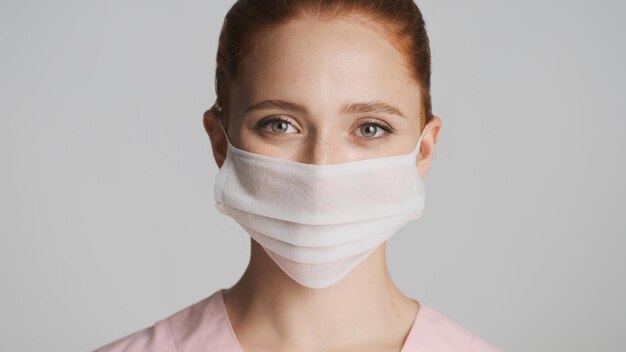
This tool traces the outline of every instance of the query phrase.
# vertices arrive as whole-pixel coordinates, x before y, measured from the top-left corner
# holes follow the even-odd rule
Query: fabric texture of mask
[[[233,218],[252,238],[260,244],[276,264],[290,277],[301,285],[312,288],[325,288],[337,283],[408,222],[421,217],[425,203],[424,183],[417,170],[416,160],[424,133],[423,131],[413,151],[406,154],[329,164],[310,164],[253,153],[236,148],[227,137],[228,146],[225,160],[217,174],[214,186],[215,207],[222,213]]]

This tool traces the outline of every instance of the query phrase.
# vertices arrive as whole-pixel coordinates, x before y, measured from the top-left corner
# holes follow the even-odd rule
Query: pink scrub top
[[[138,331],[98,348],[95,352],[243,352],[229,320],[223,298],[224,289],[220,289],[208,297],[183,309],[145,329]],[[400,352],[501,352],[501,350],[489,344],[473,333],[419,301],[420,308],[403,346]]]

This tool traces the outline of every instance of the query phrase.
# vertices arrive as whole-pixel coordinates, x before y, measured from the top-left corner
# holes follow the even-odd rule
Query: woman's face
[[[231,85],[229,123],[229,138],[236,147],[254,153],[313,164],[329,164],[409,153],[415,146],[422,129],[422,103],[418,86],[407,74],[401,54],[379,34],[357,22],[345,21],[324,22],[308,18],[295,20],[277,28],[265,31],[255,39],[254,49],[248,52],[238,80]],[[424,137],[420,153],[431,150],[439,128],[435,128],[434,135]],[[439,120],[436,116],[432,124],[438,126]]]

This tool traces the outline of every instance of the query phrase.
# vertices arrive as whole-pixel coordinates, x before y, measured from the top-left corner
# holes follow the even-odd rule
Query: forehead
[[[267,29],[256,35],[242,64],[238,80],[232,85],[233,111],[239,106],[267,99],[286,99],[302,102],[313,112],[325,113],[333,111],[342,104],[360,101],[380,100],[398,107],[407,114],[417,115],[420,107],[419,89],[406,70],[405,60],[401,53],[379,33],[355,20],[322,21],[307,17],[292,20],[275,28]]]

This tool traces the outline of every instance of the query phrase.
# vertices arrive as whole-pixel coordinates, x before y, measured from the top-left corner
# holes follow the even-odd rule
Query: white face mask
[[[410,221],[421,217],[425,203],[424,184],[417,170],[416,160],[425,128],[413,151],[407,154],[330,164],[310,164],[262,155],[242,150],[233,146],[227,136],[228,147],[225,160],[217,174],[214,187],[215,206],[222,213],[233,218],[252,238],[258,242],[281,269],[291,278],[302,285],[312,288],[323,288],[336,284],[362,262],[379,246]]]

